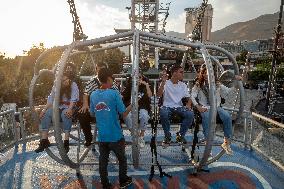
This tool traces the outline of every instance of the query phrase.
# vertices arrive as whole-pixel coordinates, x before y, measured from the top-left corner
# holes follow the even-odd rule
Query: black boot
[[[68,153],[70,148],[69,147],[69,140],[64,140],[64,148],[66,152],[67,153]]]
[[[44,151],[44,149],[49,147],[50,145],[50,143],[48,139],[41,139],[39,145],[39,147],[34,151],[37,153]]]

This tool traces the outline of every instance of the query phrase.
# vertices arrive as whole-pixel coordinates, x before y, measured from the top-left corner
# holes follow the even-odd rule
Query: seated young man
[[[79,111],[78,112],[78,118],[80,125],[85,137],[85,146],[87,147],[91,145],[92,143],[93,135],[92,137],[91,127],[91,123],[93,120],[94,119],[90,116],[89,107],[89,97],[93,91],[98,90],[96,89],[100,88],[101,84],[99,81],[97,74],[101,68],[107,68],[107,65],[104,63],[100,63],[96,65],[96,75],[89,80],[84,90],[83,100],[83,104]],[[118,90],[115,84],[115,82],[112,87],[113,89],[117,89]],[[94,147],[93,150],[95,149]]]
[[[111,89],[113,82],[113,78],[111,72],[106,68],[102,68],[98,73],[98,77],[101,84],[101,87],[93,92],[90,97],[90,112],[91,116],[95,116],[98,130],[99,152],[100,152],[99,159],[99,170],[101,181],[103,188],[109,189],[113,188],[108,179],[108,173],[107,169],[109,158],[110,151],[114,152],[119,162],[119,178],[120,188],[125,188],[132,183],[132,178],[127,176],[127,160],[125,154],[125,141],[118,117],[118,114],[122,114],[124,118],[125,118],[131,109],[131,105],[125,108],[121,96],[117,90]]]
[[[170,118],[174,113],[179,115],[182,119],[182,123],[180,127],[180,130],[176,138],[177,142],[186,143],[186,141],[184,137],[189,127],[191,127],[194,117],[193,111],[191,109],[191,100],[187,100],[186,106],[183,106],[182,99],[190,97],[187,86],[184,82],[182,82],[184,74],[183,69],[180,65],[173,65],[171,69],[171,77],[169,80],[167,74],[163,74],[161,83],[158,90],[158,96],[161,97],[163,96],[163,100],[162,105],[160,109],[160,117],[165,136],[163,143],[163,146],[166,147],[170,144],[171,140],[170,125]]]

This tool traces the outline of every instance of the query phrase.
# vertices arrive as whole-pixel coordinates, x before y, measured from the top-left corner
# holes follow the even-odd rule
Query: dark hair
[[[170,69],[171,75],[175,72],[182,68],[183,67],[179,64],[173,64]]]
[[[103,68],[101,67],[108,68],[108,65],[106,63],[102,62],[101,62],[97,64],[97,67]]]
[[[99,70],[98,74],[98,78],[101,83],[107,83],[107,81],[108,77],[112,77],[112,72],[107,68],[103,68]]]
[[[70,62],[69,61],[66,65],[63,75],[67,77],[72,81],[74,81],[76,77],[76,67],[74,63]]]

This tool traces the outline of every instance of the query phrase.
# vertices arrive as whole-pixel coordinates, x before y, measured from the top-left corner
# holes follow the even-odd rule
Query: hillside
[[[273,29],[276,25],[278,20],[278,13],[273,13],[275,14],[269,14],[263,15],[251,20],[244,22],[240,22],[233,24],[230,25],[220,30],[218,30],[214,32],[212,32],[212,40],[213,42],[226,41],[245,40],[249,40],[264,39],[270,38],[274,35],[273,30]]]

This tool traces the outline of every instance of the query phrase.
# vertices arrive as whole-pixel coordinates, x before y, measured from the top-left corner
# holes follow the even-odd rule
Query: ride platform
[[[206,167],[207,172],[199,172],[193,175],[195,169],[187,164],[191,161],[180,145],[174,144],[165,149],[160,146],[157,147],[158,157],[158,162],[162,165],[163,171],[172,176],[172,178],[165,177],[160,177],[158,167],[155,165],[155,174],[152,181],[149,182],[150,169],[151,165],[151,150],[148,143],[140,152],[140,167],[135,170],[131,164],[131,146],[126,146],[126,155],[129,162],[128,170],[128,174],[133,177],[133,183],[128,189],[149,188],[159,188],[176,189],[180,188],[203,189],[207,188],[214,189],[255,189],[282,189],[284,185],[284,173],[256,152],[249,150],[243,148],[240,144],[234,143],[232,146],[234,156],[224,155],[217,161],[211,164]],[[6,189],[19,188],[63,188],[67,189],[76,188],[102,188],[100,181],[98,169],[98,164],[93,164],[93,162],[98,162],[98,152],[90,150],[88,154],[80,168],[81,174],[78,178],[75,170],[56,162],[45,152],[36,154],[33,150],[38,146],[38,140],[14,146],[1,155],[0,170],[0,188]],[[111,154],[108,168],[110,181],[114,184],[114,188],[119,188],[118,179],[118,168],[116,158]],[[71,147],[68,154],[71,159],[75,159],[77,154],[75,147]],[[221,146],[214,146],[212,151],[213,155],[221,150]],[[146,133],[145,141],[150,141],[150,133]],[[162,134],[159,130],[157,140],[162,140]],[[196,153],[202,153],[204,147],[200,146]],[[49,148],[56,154],[57,148],[54,146]],[[187,135],[187,141],[191,140],[192,135]],[[126,135],[126,140],[131,140],[130,137]],[[221,137],[216,141],[222,142]],[[175,140],[174,135],[171,139]],[[53,140],[52,136],[49,140]]]

